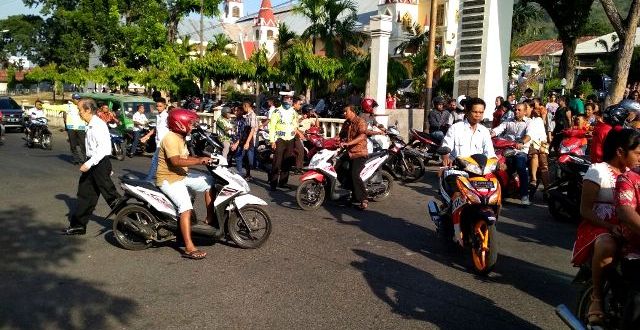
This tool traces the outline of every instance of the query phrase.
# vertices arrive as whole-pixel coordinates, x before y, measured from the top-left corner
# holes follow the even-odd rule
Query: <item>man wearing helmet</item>
[[[211,187],[213,183],[212,177],[200,174],[188,173],[188,167],[195,165],[204,165],[212,160],[208,157],[190,157],[185,138],[191,131],[193,124],[197,121],[198,117],[196,113],[185,109],[174,109],[168,114],[167,125],[169,130],[162,139],[159,146],[158,163],[156,174],[156,184],[167,197],[176,205],[179,215],[179,223],[185,246],[183,257],[194,259],[201,259],[205,257],[206,253],[197,249],[194,245],[191,238],[191,215],[193,208],[189,190],[203,192],[207,211],[207,223],[211,223],[213,215]]]
[[[592,163],[602,162],[604,140],[611,129],[616,126],[624,126],[628,117],[631,113],[635,113],[640,110],[640,104],[636,102],[626,102],[629,100],[625,100],[616,105],[613,105],[605,109],[602,114],[602,121],[598,121],[593,131],[590,152],[590,156]]]
[[[442,139],[446,133],[449,127],[450,119],[451,114],[444,109],[444,99],[438,95],[433,101],[434,108],[429,112],[428,117],[429,127],[429,131],[435,138]]]

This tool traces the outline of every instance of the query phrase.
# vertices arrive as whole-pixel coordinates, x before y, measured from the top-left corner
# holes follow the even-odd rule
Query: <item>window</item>
[[[437,9],[436,26],[443,26],[445,23],[445,6],[444,4],[440,4]]]
[[[274,34],[273,30],[268,30],[267,33],[267,37],[269,40],[273,40],[274,38]]]
[[[11,110],[20,110],[21,108],[14,100],[10,98],[5,98],[7,99],[0,99],[0,109]]]
[[[240,11],[239,7],[233,7],[232,12],[232,17],[239,18],[240,16]]]
[[[260,32],[261,31],[257,30],[255,32],[255,38],[256,40],[260,40]]]
[[[128,118],[132,118],[133,114],[136,112],[139,105],[143,105],[145,110],[145,114],[149,120],[154,119],[154,118],[158,113],[154,103],[144,102],[128,102],[123,104],[125,109],[126,115]],[[115,103],[118,104],[120,103]]]

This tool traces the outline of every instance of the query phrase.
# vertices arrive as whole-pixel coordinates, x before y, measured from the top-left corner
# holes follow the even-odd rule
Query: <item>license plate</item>
[[[492,181],[472,181],[472,186],[476,189],[493,189],[494,187],[494,185]]]
[[[8,122],[18,122],[19,119],[17,118],[8,118]]]

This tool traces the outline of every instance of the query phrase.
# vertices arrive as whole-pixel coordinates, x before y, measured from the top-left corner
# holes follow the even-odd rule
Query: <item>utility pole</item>
[[[200,57],[203,57],[204,53],[204,27],[203,10],[204,4],[204,0],[200,0],[200,27],[199,31],[200,45]]]
[[[429,113],[432,101],[433,83],[434,62],[435,52],[435,38],[437,15],[438,0],[431,0],[431,6],[429,23],[429,41],[427,55],[428,53],[425,85],[426,93],[426,98],[424,110],[423,131],[427,131],[429,125],[428,120],[428,113]]]

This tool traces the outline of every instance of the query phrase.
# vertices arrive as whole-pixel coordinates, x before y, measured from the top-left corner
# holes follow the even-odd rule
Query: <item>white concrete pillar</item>
[[[376,110],[376,118],[379,123],[386,126],[388,119],[386,115],[385,103],[386,95],[387,71],[389,52],[389,41],[392,29],[392,17],[387,15],[376,15],[371,17],[370,23],[371,43],[371,56],[370,83],[368,92],[366,96],[375,99],[379,106]]]
[[[460,3],[460,16],[458,32],[458,44],[456,54],[456,62],[454,78],[454,96],[464,95],[483,98],[488,104],[484,118],[492,118],[493,107],[491,105],[497,96],[506,97],[508,80],[508,73],[512,20],[514,0],[485,0],[483,1],[466,1]]]

